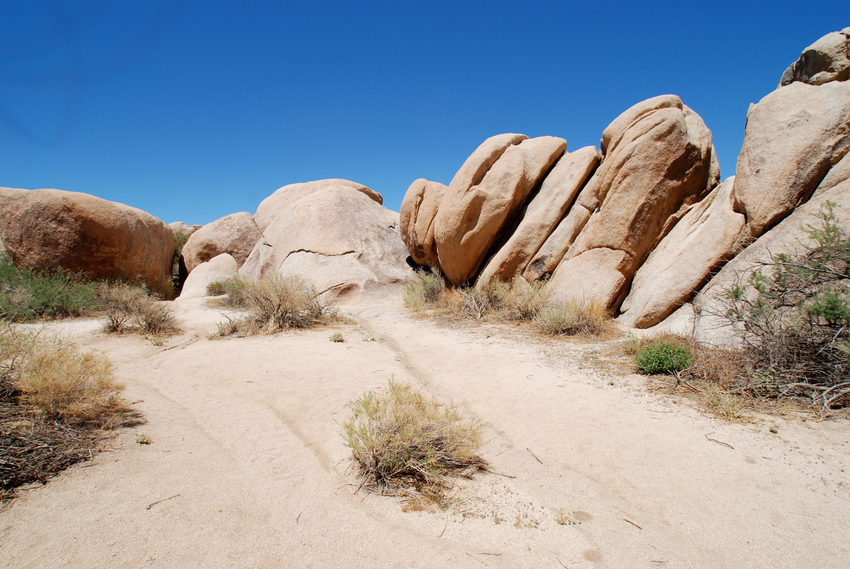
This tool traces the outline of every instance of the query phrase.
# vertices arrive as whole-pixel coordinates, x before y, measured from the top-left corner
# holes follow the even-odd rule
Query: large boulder
[[[532,192],[542,181],[566,149],[566,140],[554,137],[540,137],[532,139],[516,134],[505,134],[488,139],[470,156],[452,180],[442,200],[434,222],[434,232],[440,268],[448,281],[454,284],[463,284],[475,278],[492,248],[504,234],[505,228],[510,226]]]
[[[709,131],[700,117],[673,95],[665,95],[642,102],[623,113],[604,130],[602,142],[603,160],[566,218],[580,231],[547,285],[556,298],[574,298],[600,301],[610,310],[615,311],[624,297],[634,274],[657,244],[684,214],[688,206],[700,200],[719,183],[719,169]]]
[[[254,217],[260,231],[265,231],[268,226],[272,224],[275,219],[281,212],[285,212],[290,205],[302,197],[329,187],[342,186],[350,187],[362,193],[380,205],[384,202],[381,195],[364,185],[346,179],[324,179],[309,182],[290,184],[280,188],[261,202]]]
[[[572,205],[576,197],[598,165],[600,157],[596,147],[587,147],[562,156],[543,182],[539,190],[522,211],[520,219],[507,241],[486,264],[479,277],[481,283],[494,279],[506,281],[523,272],[539,250],[549,237]]]
[[[439,263],[434,235],[434,222],[442,197],[447,189],[445,185],[423,179],[417,179],[409,187],[402,202],[400,212],[400,230],[401,236],[414,262],[439,270]]]
[[[738,254],[721,269],[698,294],[693,303],[696,309],[697,319],[694,332],[698,340],[708,343],[726,345],[735,344],[735,331],[725,314],[728,308],[726,298],[727,291],[733,287],[746,286],[753,271],[763,266],[780,254],[794,255],[802,252],[811,241],[807,228],[820,225],[816,216],[828,201],[834,204],[834,211],[840,227],[850,232],[850,180],[847,180],[814,198],[798,208],[790,215]]]
[[[188,237],[202,227],[202,225],[189,225],[182,221],[178,221],[169,223],[168,225],[172,230],[175,235],[185,235]]]
[[[182,256],[187,270],[191,273],[198,265],[224,253],[230,254],[240,266],[245,262],[255,245],[263,236],[251,214],[247,212],[240,212],[226,216],[204,226],[190,235],[182,250]]]
[[[210,284],[218,282],[225,282],[234,278],[237,276],[238,266],[236,261],[230,254],[224,253],[196,266],[186,279],[181,290],[178,300],[182,299],[203,297],[207,296],[207,289]]]
[[[656,325],[674,312],[684,303],[690,300],[717,270],[734,255],[739,237],[745,225],[745,219],[743,215],[734,211],[732,196],[735,177],[731,177],[715,189],[699,203],[694,204],[652,252],[635,275],[630,291],[620,308],[621,314],[617,320],[622,324],[638,328],[645,328]]]
[[[166,292],[170,284],[174,245],[174,237],[170,228],[159,219],[139,209],[86,194],[52,189],[3,191],[0,198],[0,238],[12,260],[17,266],[35,270],[54,270],[59,268],[81,273],[92,279],[140,280],[157,292]]]
[[[826,35],[804,50],[799,59],[795,62],[784,72],[780,81],[780,86],[785,86],[795,82],[801,82],[813,85],[820,85],[833,81],[845,81],[850,79],[850,28],[846,28],[840,32],[834,32]]]
[[[737,163],[734,197],[736,210],[747,216],[747,232],[752,238],[756,238],[779,222],[795,208],[809,199],[830,171],[850,150],[850,82],[831,82],[817,86],[799,82],[794,82],[772,92],[749,109],[743,147]]]
[[[407,250],[399,235],[399,215],[383,207],[367,193],[349,185],[320,184],[320,189],[305,193],[292,200],[279,200],[285,207],[277,212],[267,212],[273,221],[266,228],[239,274],[251,278],[258,278],[275,273],[300,276],[314,285],[319,293],[329,300],[341,297],[363,296],[386,285],[399,284],[412,278],[412,271],[406,262]]]

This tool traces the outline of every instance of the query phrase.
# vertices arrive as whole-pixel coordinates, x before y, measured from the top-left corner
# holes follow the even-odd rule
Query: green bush
[[[41,318],[58,318],[82,315],[97,308],[95,285],[84,281],[80,276],[60,269],[54,272],[40,272],[17,268],[6,255],[0,255],[0,319],[18,322],[23,322]]]
[[[633,360],[643,373],[652,375],[657,374],[679,372],[689,367],[693,358],[693,354],[690,349],[682,345],[661,341],[655,341],[638,348]]]
[[[487,465],[477,452],[482,442],[482,425],[477,421],[464,419],[455,407],[446,407],[414,390],[410,385],[391,381],[387,393],[367,392],[353,404],[353,417],[343,424],[345,443],[351,449],[365,487],[373,491],[390,494],[403,494],[411,489],[420,493],[438,496],[449,486],[448,476],[468,476]]]

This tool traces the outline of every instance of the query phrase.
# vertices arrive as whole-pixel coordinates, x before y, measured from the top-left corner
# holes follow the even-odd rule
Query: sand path
[[[138,336],[111,337],[99,332],[97,322],[79,321],[54,325],[83,346],[107,352],[147,424],[120,432],[107,451],[53,479],[47,486],[25,491],[0,517],[0,568],[96,568],[449,567],[810,568],[850,567],[850,426],[846,421],[806,422],[774,418],[734,425],[704,415],[687,404],[645,390],[643,377],[619,374],[599,362],[598,345],[540,340],[520,331],[492,326],[454,328],[431,320],[410,317],[397,300],[383,306],[349,307],[353,323],[274,336],[210,341],[204,337],[221,317],[196,299],[174,304],[185,332],[159,347]],[[350,402],[369,389],[385,387],[390,378],[409,381],[485,422],[488,441],[483,453],[495,474],[484,474],[458,491],[461,502],[446,512],[403,512],[396,499],[359,493],[340,433]],[[153,445],[136,445],[137,434],[149,435]],[[331,332],[344,335],[344,343],[329,342]],[[571,523],[557,524],[559,514],[568,515]]]

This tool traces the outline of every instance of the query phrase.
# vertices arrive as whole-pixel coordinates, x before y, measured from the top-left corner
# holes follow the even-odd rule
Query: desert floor
[[[129,400],[146,416],[146,425],[120,431],[103,454],[25,492],[0,514],[0,568],[301,568],[441,568],[829,568],[850,567],[850,422],[845,419],[821,421],[764,416],[745,423],[728,423],[701,412],[692,402],[648,389],[647,380],[614,363],[601,344],[543,339],[523,329],[496,325],[460,326],[410,315],[394,297],[381,304],[345,307],[352,323],[262,337],[207,340],[221,314],[198,299],[173,303],[184,332],[159,347],[139,335],[107,336],[93,319],[49,325],[85,348],[103,351],[113,360]],[[482,451],[492,470],[458,487],[455,505],[445,510],[404,512],[398,499],[360,492],[341,433],[351,402],[367,390],[386,387],[391,378],[408,381],[485,423],[488,442]],[[135,443],[142,433],[154,442],[148,446]],[[328,340],[333,332],[343,333],[343,344]]]

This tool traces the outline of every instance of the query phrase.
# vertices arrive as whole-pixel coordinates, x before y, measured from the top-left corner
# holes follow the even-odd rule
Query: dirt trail
[[[173,568],[370,567],[574,567],[643,568],[847,567],[850,563],[850,452],[847,421],[812,423],[777,419],[730,425],[644,389],[641,377],[617,375],[596,363],[595,344],[544,342],[506,327],[452,328],[430,320],[411,318],[399,304],[347,308],[355,323],[265,337],[210,341],[204,337],[221,317],[198,301],[175,304],[185,333],[158,347],[139,337],[110,337],[98,332],[96,323],[78,321],[57,326],[83,346],[107,352],[148,424],[120,433],[108,451],[52,480],[47,486],[27,491],[0,515],[0,567],[152,567]],[[350,402],[369,389],[385,387],[390,378],[410,381],[486,422],[488,441],[483,453],[494,470],[459,489],[459,504],[446,512],[403,512],[395,499],[358,493],[340,432]],[[137,434],[149,435],[154,444],[136,445]],[[345,343],[329,342],[332,332],[342,332]]]

